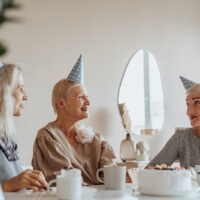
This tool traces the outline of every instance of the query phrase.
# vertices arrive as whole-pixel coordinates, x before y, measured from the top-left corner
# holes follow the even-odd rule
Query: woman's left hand
[[[11,192],[18,191],[25,188],[30,189],[37,192],[42,190],[48,186],[46,185],[48,185],[42,172],[37,170],[32,170],[28,169],[18,175],[2,183],[2,188],[4,192]]]

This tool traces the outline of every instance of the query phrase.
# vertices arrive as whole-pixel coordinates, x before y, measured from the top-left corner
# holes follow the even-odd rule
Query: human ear
[[[56,104],[57,110],[59,111],[63,109],[64,107],[64,100],[60,98],[61,99],[57,99]]]

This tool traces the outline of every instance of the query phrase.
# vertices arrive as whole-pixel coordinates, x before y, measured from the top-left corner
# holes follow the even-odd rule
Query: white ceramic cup
[[[104,183],[105,189],[116,190],[123,190],[125,188],[126,176],[126,167],[124,166],[104,166],[104,168],[102,168],[98,169],[96,175],[99,182]],[[100,172],[103,172],[104,180],[99,176]]]
[[[58,175],[57,174],[56,179],[50,181],[48,185],[48,191],[51,192],[51,185],[55,183],[56,183],[56,195],[59,200],[76,200],[80,199],[81,195],[82,181],[82,176],[79,174],[75,174],[75,175],[71,173],[69,173],[64,174]]]

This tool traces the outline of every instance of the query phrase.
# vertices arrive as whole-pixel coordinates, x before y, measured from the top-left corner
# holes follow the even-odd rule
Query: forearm
[[[6,181],[2,183],[1,182],[2,190],[5,192],[16,192],[22,189],[20,185],[20,183],[17,183],[11,179],[7,181]]]
[[[178,138],[175,136],[173,136],[166,144],[162,150],[155,156],[147,166],[147,167],[152,166],[156,166],[154,165],[160,164],[158,165],[165,163],[165,164],[170,166],[177,158],[178,160],[178,143],[179,145]]]

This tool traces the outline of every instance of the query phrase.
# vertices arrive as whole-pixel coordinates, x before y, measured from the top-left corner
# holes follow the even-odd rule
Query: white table
[[[173,196],[155,196],[141,195],[139,192],[133,193],[132,188],[132,184],[126,184],[126,187],[124,191],[112,190],[104,190],[104,186],[102,185],[92,186],[86,187],[85,185],[82,189],[82,193],[81,200],[133,200],[180,200],[178,199],[183,200],[183,199],[188,200],[188,199],[193,200],[199,200],[200,198],[200,190],[197,192],[191,193],[188,197],[188,195],[181,196],[183,195]],[[24,193],[18,192],[8,193],[4,193],[5,197],[6,200],[57,200],[57,198],[55,194],[51,194],[47,192],[29,192],[31,191]]]

